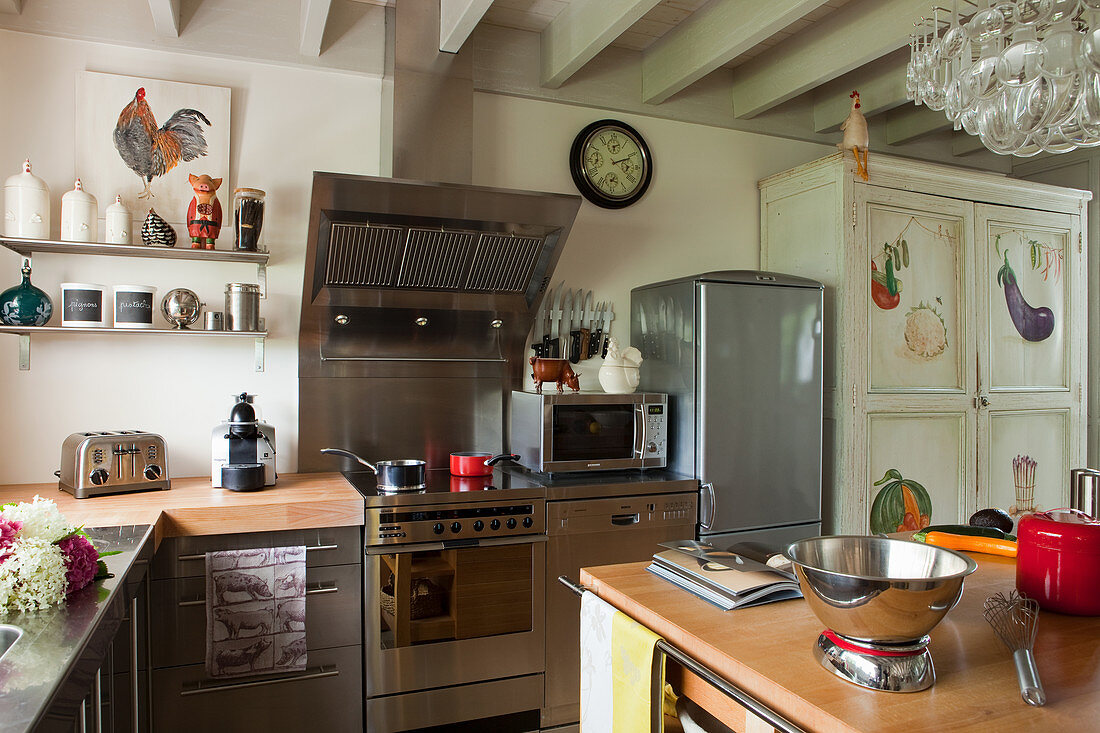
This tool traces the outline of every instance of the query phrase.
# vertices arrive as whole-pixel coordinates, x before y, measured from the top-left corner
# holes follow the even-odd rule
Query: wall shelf
[[[260,372],[264,371],[265,340],[268,335],[266,331],[209,331],[198,329],[134,329],[105,327],[13,326],[0,325],[0,333],[11,333],[19,336],[19,369],[25,371],[30,369],[30,338],[32,334],[67,334],[130,335],[194,336],[196,337],[249,338],[254,339],[255,353],[255,371]]]

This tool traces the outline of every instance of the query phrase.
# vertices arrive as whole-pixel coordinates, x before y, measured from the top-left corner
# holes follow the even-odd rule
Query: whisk
[[[1022,698],[1028,705],[1039,706],[1045,705],[1046,697],[1038,673],[1033,652],[1038,619],[1038,604],[1035,600],[1020,596],[1015,589],[1007,597],[1001,592],[986,599],[984,606],[984,616],[1002,642],[1013,654]]]

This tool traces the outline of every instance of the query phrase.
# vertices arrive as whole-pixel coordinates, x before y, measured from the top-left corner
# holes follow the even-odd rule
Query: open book
[[[791,571],[789,562],[783,564],[781,554],[768,552],[766,548],[741,548],[744,552],[729,550],[724,551],[694,540],[660,543],[666,549],[655,554],[648,570],[724,610],[747,607],[775,601],[802,597],[796,577]]]

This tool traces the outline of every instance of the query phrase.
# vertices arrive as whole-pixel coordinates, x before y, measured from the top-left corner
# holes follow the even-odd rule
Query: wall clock
[[[604,208],[617,209],[631,205],[643,196],[652,179],[653,163],[648,146],[636,130],[621,121],[606,119],[590,123],[576,136],[571,149],[569,159],[572,177],[581,194],[591,202]]]

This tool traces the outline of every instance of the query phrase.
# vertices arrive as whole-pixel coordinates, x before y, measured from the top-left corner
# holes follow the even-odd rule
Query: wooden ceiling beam
[[[332,0],[301,0],[299,46],[299,53],[304,56],[319,57],[321,53],[324,33],[331,8]]]
[[[886,142],[890,145],[902,145],[921,137],[952,128],[953,123],[948,120],[942,111],[938,112],[923,106],[912,106],[894,110],[886,114]]]
[[[959,131],[952,137],[952,149],[953,155],[961,157],[986,150],[979,137],[967,133],[963,131]]]
[[[439,50],[448,53],[458,53],[478,23],[492,4],[492,0],[440,0],[440,10]]]
[[[661,0],[572,0],[541,33],[541,86],[557,89],[574,74],[627,29],[658,4]]]
[[[907,45],[914,21],[928,12],[928,0],[853,0],[808,28],[786,39],[769,50],[734,70],[733,99],[734,114],[739,118],[750,118]]]
[[[180,17],[179,0],[148,0],[150,9],[156,32],[160,36],[175,38],[179,37],[180,25]]]
[[[643,52],[642,63],[643,102],[658,104],[760,43],[822,5],[827,0],[771,0],[767,2],[754,2],[743,0],[711,0],[654,43]]]
[[[851,102],[850,93],[854,90],[860,91],[862,110],[865,116],[871,117],[910,103],[906,97],[905,76],[909,55],[908,50],[900,50],[889,56],[847,74],[813,91],[813,127],[817,133],[827,133],[837,131],[850,112]]]
[[[0,0],[0,13],[13,14],[17,15],[21,13],[22,9],[22,0]]]

